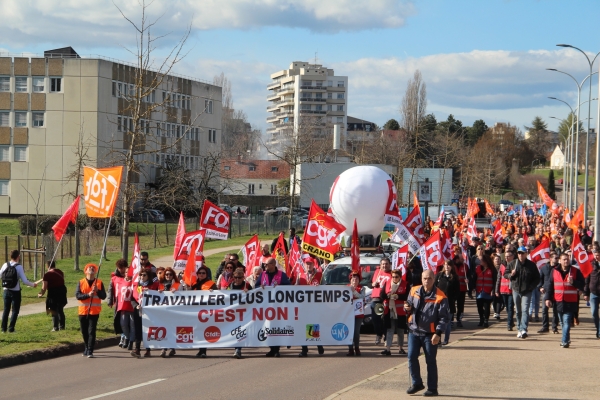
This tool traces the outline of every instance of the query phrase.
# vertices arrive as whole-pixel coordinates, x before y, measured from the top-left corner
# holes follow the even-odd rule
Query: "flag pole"
[[[56,256],[61,243],[64,236],[64,232],[62,236],[61,234],[61,237],[57,245],[56,249],[50,262],[52,265],[52,262],[54,262]]]
[[[109,230],[110,230],[110,225],[112,218],[112,214],[109,218],[109,220],[104,240],[103,246],[97,271],[95,280],[94,281],[94,286],[99,278],[100,270],[102,262],[103,255],[106,248],[107,239]],[[91,295],[90,298],[90,303],[88,309],[87,316],[89,317],[93,300],[93,295]]]

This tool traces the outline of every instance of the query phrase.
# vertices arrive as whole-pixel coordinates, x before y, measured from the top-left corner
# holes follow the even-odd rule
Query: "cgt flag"
[[[103,218],[107,218],[113,215],[118,195],[123,167],[117,167],[97,169],[88,166],[84,166],[84,201],[88,217]]]
[[[203,204],[200,227],[206,229],[206,237],[221,240],[227,240],[228,238],[230,222],[229,214],[208,200],[205,200]]]
[[[549,238],[544,238],[540,245],[531,252],[529,256],[531,260],[537,265],[538,269],[540,269],[549,262],[550,249]]]
[[[67,209],[66,211],[61,217],[54,225],[52,228],[56,241],[60,242],[62,238],[68,227],[69,223],[75,224],[77,219],[78,211],[79,213],[80,196],[77,196],[71,205]]]
[[[333,262],[335,254],[339,248],[339,235],[347,229],[326,213],[312,200],[308,218],[308,222],[302,240],[302,250],[319,258],[323,258]]]

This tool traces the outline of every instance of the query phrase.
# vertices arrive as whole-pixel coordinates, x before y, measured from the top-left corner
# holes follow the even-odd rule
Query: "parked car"
[[[240,205],[236,205],[232,207],[233,213],[235,215],[242,214],[240,215],[245,215],[249,214],[249,207]],[[238,211],[239,209],[239,213]]]
[[[163,213],[157,210],[151,209],[141,210],[135,211],[130,214],[130,222],[165,222],[165,217]]]

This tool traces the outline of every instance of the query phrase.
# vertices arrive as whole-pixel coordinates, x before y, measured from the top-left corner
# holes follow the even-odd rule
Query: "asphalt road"
[[[75,355],[0,370],[4,384],[0,390],[0,399],[80,399],[107,398],[131,399],[178,398],[227,399],[231,398],[290,399],[322,399],[337,391],[405,362],[407,357],[398,355],[397,348],[393,348],[393,356],[380,356],[383,345],[375,346],[373,334],[363,334],[361,338],[362,357],[346,357],[347,347],[343,346],[326,347],[324,356],[317,355],[316,347],[309,347],[309,358],[298,358],[299,348],[281,349],[281,358],[265,358],[268,348],[244,349],[244,360],[232,359],[233,349],[209,349],[207,359],[195,358],[196,351],[179,351],[175,357],[166,359],[158,358],[158,351],[153,352],[152,358],[134,359],[128,352],[117,347],[101,349],[94,353],[97,358],[91,359]],[[478,320],[474,300],[467,300],[465,328],[452,332],[451,342],[473,333]],[[405,390],[408,381],[398,382],[398,390]]]

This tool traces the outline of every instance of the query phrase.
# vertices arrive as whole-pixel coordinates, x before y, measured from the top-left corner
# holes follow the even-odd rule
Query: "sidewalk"
[[[516,332],[507,332],[504,322],[496,323],[489,328],[475,333],[440,349],[437,354],[440,397],[461,399],[598,399],[597,371],[600,366],[599,354],[600,340],[596,339],[589,307],[580,307],[581,325],[571,330],[571,347],[565,350],[559,346],[561,334],[535,334],[540,327],[540,323],[529,324],[530,336],[524,340],[516,338]],[[395,367],[335,393],[326,399],[384,399],[421,397],[424,390],[411,397],[404,392],[410,385],[407,361]],[[426,365],[422,355],[420,361],[423,381],[426,385]]]
[[[20,308],[19,316],[43,313],[46,311],[45,304],[45,300],[36,303],[25,305]],[[166,267],[173,265],[173,257],[171,255],[160,257],[154,260],[151,257],[150,261],[157,267],[161,266]],[[207,250],[203,253],[207,256],[228,251],[238,251],[241,246],[231,246]],[[64,309],[76,307],[80,304],[75,297],[67,298],[68,302]]]

